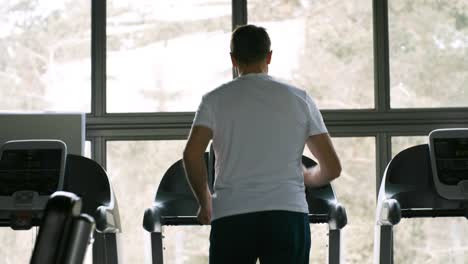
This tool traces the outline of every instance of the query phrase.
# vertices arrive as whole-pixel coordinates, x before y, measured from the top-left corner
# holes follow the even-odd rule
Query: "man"
[[[269,36],[264,28],[248,25],[239,27],[232,33],[231,44],[231,61],[240,76],[203,96],[195,118],[183,156],[187,177],[200,206],[197,219],[203,224],[211,224],[210,245],[210,264],[255,264],[258,258],[262,264],[279,263],[308,263],[310,247],[310,232],[307,214],[308,208],[305,196],[305,186],[321,186],[340,176],[341,167],[321,115],[312,99],[302,90],[276,80],[267,74],[272,55]],[[207,181],[207,173],[203,157],[210,140],[213,140],[213,147],[216,156],[214,194],[210,193]],[[309,170],[302,166],[301,159],[305,143],[316,158],[318,165]]]

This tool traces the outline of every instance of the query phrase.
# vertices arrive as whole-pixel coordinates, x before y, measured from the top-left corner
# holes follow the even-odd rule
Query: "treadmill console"
[[[439,129],[432,131],[429,135],[429,142],[431,162],[435,187],[438,193],[443,197],[448,199],[463,200],[468,200],[468,129]]]
[[[65,169],[66,153],[66,145],[62,141],[54,140],[19,140],[15,141],[7,141],[0,149],[0,220],[5,221],[9,220],[13,229],[28,229],[31,225],[32,219],[39,219],[50,195],[59,190],[63,190],[63,181]]]

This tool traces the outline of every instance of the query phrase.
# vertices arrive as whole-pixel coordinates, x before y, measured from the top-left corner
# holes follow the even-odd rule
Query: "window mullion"
[[[92,2],[91,37],[91,73],[92,103],[92,116],[103,116],[106,111],[106,1],[94,0]]]
[[[390,90],[389,57],[389,41],[388,18],[388,0],[373,0],[373,14],[374,58],[374,83],[375,107],[378,112],[385,112],[390,110]]]

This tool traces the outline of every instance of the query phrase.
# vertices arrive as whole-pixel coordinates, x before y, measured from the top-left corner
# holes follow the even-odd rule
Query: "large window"
[[[19,111],[71,111],[90,112],[91,108],[91,61],[90,57],[91,45],[91,10],[90,1],[36,1],[13,0],[2,2],[0,9],[0,69],[0,110]]]
[[[195,111],[203,94],[232,79],[232,71],[229,53],[229,46],[231,27],[231,0],[162,1],[144,0],[132,1],[108,0],[107,37],[107,88],[107,112],[140,112]]]
[[[396,108],[433,107],[468,107],[468,91],[467,87],[468,71],[468,62],[466,58],[468,51],[468,3],[464,0],[445,1],[431,0],[427,1],[401,0],[390,0],[389,5],[389,10],[391,94],[391,106]]]
[[[287,80],[307,91],[317,100],[319,107],[329,109],[374,108],[373,77],[372,42],[372,7],[370,1],[366,0],[342,1],[289,1],[281,0],[269,1],[267,6],[263,0],[248,1],[248,21],[266,28],[271,38],[273,54],[269,72],[274,76]]]

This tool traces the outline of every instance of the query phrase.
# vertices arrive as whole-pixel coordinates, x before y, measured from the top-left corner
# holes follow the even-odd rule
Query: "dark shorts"
[[[214,220],[211,224],[209,264],[255,264],[258,258],[261,264],[285,264],[289,263],[300,264],[309,263],[309,255],[311,243],[310,234],[310,228],[307,214],[287,211],[266,211],[229,216]]]

